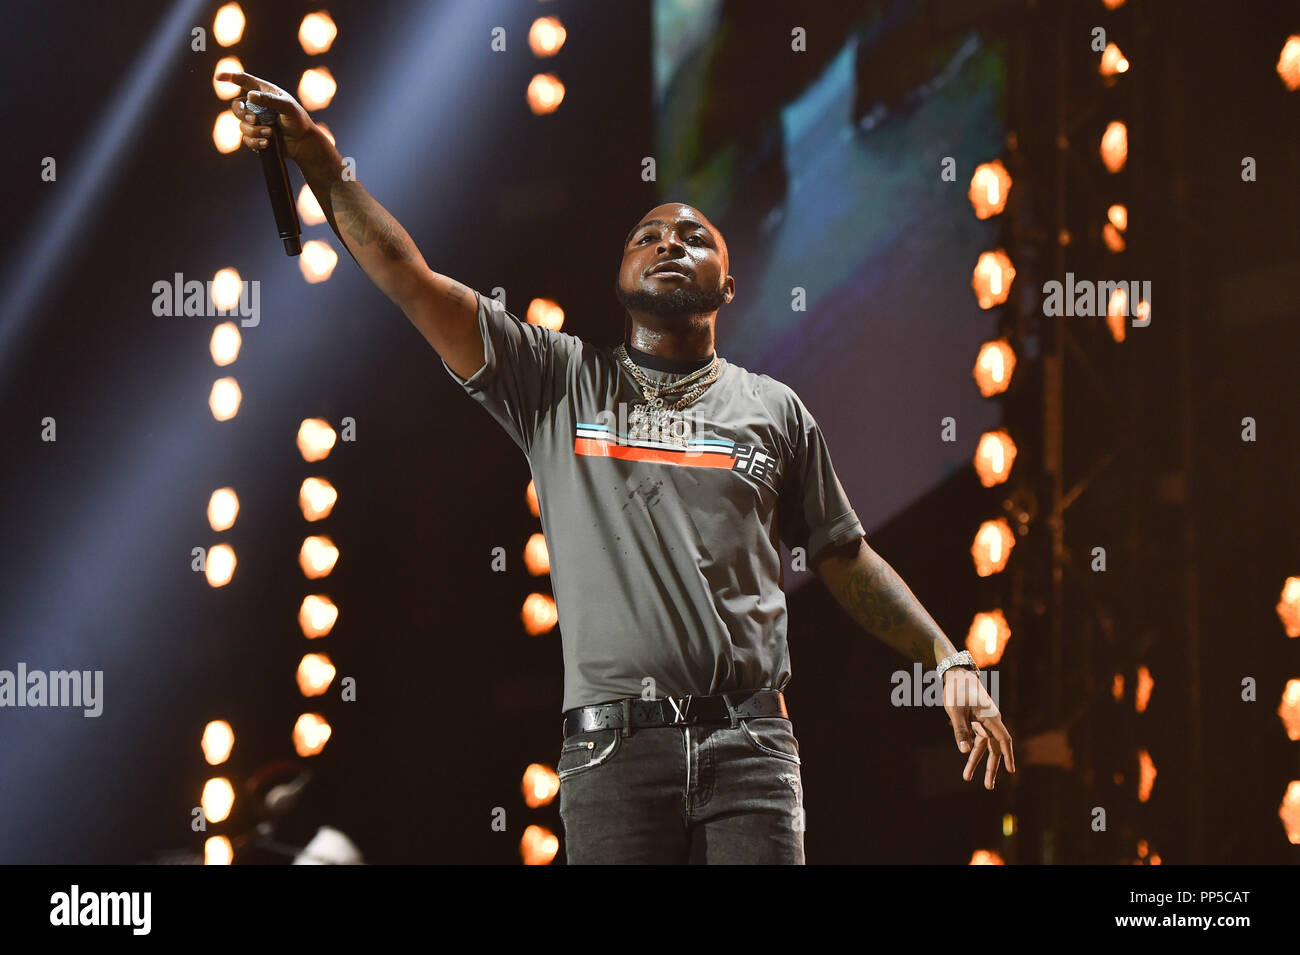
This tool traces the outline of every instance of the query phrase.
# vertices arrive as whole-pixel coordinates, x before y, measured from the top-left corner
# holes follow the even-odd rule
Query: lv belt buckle
[[[694,723],[697,718],[689,713],[692,697],[688,695],[677,700],[671,697],[666,698],[673,711],[673,718],[670,725],[684,725]]]

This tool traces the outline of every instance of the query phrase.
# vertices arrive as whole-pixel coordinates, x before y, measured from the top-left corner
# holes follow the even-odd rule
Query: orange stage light
[[[547,632],[554,628],[558,621],[558,613],[555,601],[550,596],[539,593],[532,593],[526,598],[521,612],[521,616],[525,630],[529,635],[536,636]]]
[[[553,769],[533,762],[525,769],[521,785],[525,803],[530,808],[537,808],[550,804],[559,790],[559,779]]]
[[[554,859],[558,851],[559,843],[558,839],[553,832],[545,827],[536,825],[528,825],[520,841],[520,853],[525,865],[543,865],[550,864]]]
[[[971,180],[968,195],[976,216],[981,220],[987,219],[1004,211],[1012,181],[1008,171],[999,159],[977,166]]]

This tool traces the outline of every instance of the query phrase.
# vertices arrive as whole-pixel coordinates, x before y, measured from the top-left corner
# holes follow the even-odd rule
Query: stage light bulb
[[[332,730],[329,723],[322,715],[314,713],[303,713],[296,722],[292,734],[295,751],[301,757],[307,757],[319,754],[332,734]]]
[[[214,328],[210,341],[210,354],[215,364],[223,367],[232,363],[237,359],[242,341],[242,337],[235,322],[223,322]]]
[[[1123,168],[1126,162],[1128,152],[1127,131],[1126,124],[1121,121],[1112,121],[1108,125],[1102,137],[1100,145],[1100,154],[1103,162],[1108,171],[1112,173],[1117,173]]]
[[[227,760],[232,750],[235,737],[231,726],[226,720],[216,720],[208,723],[205,727],[201,742],[201,746],[206,762],[211,765],[217,765]]]
[[[212,491],[207,510],[207,517],[213,531],[220,532],[227,530],[235,523],[239,509],[238,497],[232,488],[227,487]]]
[[[327,12],[319,11],[305,16],[301,22],[298,33],[299,44],[308,55],[315,55],[328,51],[338,33],[337,27]]]
[[[530,301],[526,314],[526,319],[529,323],[542,326],[554,331],[560,330],[564,321],[564,311],[557,303],[548,299],[536,298]]]
[[[244,72],[239,58],[228,56],[218,60],[214,68],[213,75],[214,92],[219,99],[230,100],[240,91],[239,84],[223,81],[218,81],[215,77],[223,72],[236,73]]]
[[[246,18],[239,4],[231,2],[226,4],[219,8],[215,15],[213,25],[213,35],[219,46],[228,47],[240,41],[246,24]]]
[[[524,561],[528,572],[536,577],[550,572],[550,565],[547,545],[543,533],[533,533],[527,541],[524,552]]]
[[[551,768],[534,762],[528,766],[524,772],[521,787],[526,805],[530,808],[538,808],[551,803],[559,788],[558,776]]]
[[[308,185],[304,183],[300,191],[297,202],[297,209],[304,225],[310,226],[319,225],[327,221],[322,208]]]
[[[211,288],[210,293],[213,305],[217,308],[227,312],[234,309],[239,303],[242,292],[242,283],[240,275],[235,269],[227,267],[218,270],[211,282]]]
[[[307,69],[302,75],[297,90],[299,102],[308,110],[320,110],[328,107],[337,91],[337,84],[329,70],[324,66]]]
[[[531,25],[528,36],[530,48],[537,57],[547,57],[555,55],[564,44],[567,32],[560,20],[552,16],[537,18]]]
[[[318,579],[330,575],[339,557],[339,550],[328,537],[314,535],[305,539],[300,550],[300,566],[305,576],[310,579]]]
[[[327,655],[310,652],[302,657],[297,670],[297,682],[301,694],[307,697],[318,696],[324,693],[329,687],[336,674],[336,669]]]
[[[304,635],[309,638],[318,638],[328,635],[338,619],[339,609],[326,595],[308,595],[301,604],[298,618],[300,627]]]
[[[311,418],[302,420],[297,437],[297,446],[305,461],[312,463],[324,460],[329,454],[337,439],[336,431],[324,420],[319,418]]]
[[[233,848],[230,840],[226,835],[211,836],[205,840],[204,855],[204,865],[230,865],[233,861]]]
[[[1135,690],[1135,711],[1142,714],[1147,709],[1154,686],[1154,680],[1147,666],[1142,665],[1137,668],[1137,676]]]
[[[1300,637],[1300,577],[1293,576],[1286,579],[1280,599],[1275,609],[1284,628],[1286,635],[1290,638]]]
[[[212,386],[209,399],[209,404],[211,412],[217,421],[226,421],[235,417],[240,407],[242,396],[238,383],[233,377],[225,377],[215,381]]]
[[[533,824],[527,827],[520,840],[520,853],[525,865],[543,865],[550,864],[557,854],[559,845],[558,839],[552,831],[545,827]]]
[[[1291,844],[1300,845],[1300,780],[1292,780],[1288,785],[1279,809],[1279,817],[1283,823],[1288,840]]]
[[[565,91],[564,86],[558,78],[552,74],[538,74],[533,77],[527,89],[527,100],[530,108],[536,115],[542,115],[554,112],[564,99]]]
[[[209,585],[215,589],[227,585],[232,578],[237,563],[234,551],[229,545],[224,543],[213,546],[208,550],[205,565],[205,576]]]
[[[970,651],[977,666],[984,667],[991,667],[1000,661],[1011,633],[1007,620],[1000,608],[992,611],[977,613],[972,620],[965,643],[965,648]]]
[[[999,159],[977,166],[971,180],[968,196],[977,218],[981,220],[987,219],[1004,211],[1012,181],[1011,177]]]
[[[530,479],[526,488],[525,496],[526,504],[531,515],[536,518],[540,515],[538,499],[534,480]]]
[[[1107,326],[1116,342],[1124,342],[1126,335],[1128,305],[1127,292],[1122,286],[1115,289],[1109,296],[1107,304]]]
[[[1017,453],[1015,442],[1004,429],[992,432],[987,432],[982,435],[975,454],[974,465],[982,486],[989,487],[1005,482],[1008,478]]]
[[[327,242],[313,239],[303,244],[302,251],[299,257],[300,272],[309,284],[316,284],[329,280],[338,262],[338,255]]]
[[[1004,569],[1009,559],[1009,555],[1015,544],[1014,535],[1007,521],[1003,517],[997,519],[983,522],[976,534],[971,551],[978,576],[987,577]]]
[[[1292,34],[1286,41],[1280,54],[1276,69],[1286,88],[1291,91],[1300,90],[1300,34]]]
[[[301,485],[299,502],[304,518],[309,521],[317,521],[329,516],[338,497],[336,489],[326,480],[309,476]]]
[[[972,285],[980,308],[989,309],[1006,302],[1016,272],[1009,258],[1002,249],[981,253],[973,274]]]
[[[536,636],[550,631],[558,623],[558,613],[555,601],[550,596],[539,593],[532,593],[526,599],[522,609],[521,616],[525,630],[529,635]]]
[[[1292,678],[1287,681],[1277,713],[1282,720],[1289,739],[1293,741],[1300,741],[1300,679]]]
[[[1119,230],[1112,223],[1108,222],[1103,226],[1102,235],[1104,243],[1109,251],[1117,254],[1124,251],[1126,247],[1126,242]]]
[[[235,798],[235,792],[230,780],[224,777],[210,778],[205,784],[201,798],[201,806],[203,810],[205,820],[209,823],[219,823],[227,819],[232,809]]]
[[[1138,753],[1139,763],[1139,773],[1138,796],[1139,802],[1148,802],[1152,793],[1155,780],[1158,774],[1153,760],[1148,751],[1142,748]]]
[[[1115,77],[1128,71],[1130,65],[1128,61],[1115,43],[1111,42],[1107,44],[1102,54],[1098,69],[1101,75],[1112,81]]]
[[[239,149],[242,144],[242,133],[240,129],[238,118],[228,110],[224,110],[215,120],[213,128],[213,141],[218,151],[224,154],[233,153]]]
[[[1016,355],[1005,338],[993,341],[985,342],[979,351],[972,374],[981,393],[985,398],[1007,391],[1016,363]]]
[[[321,240],[312,239],[303,244],[299,260],[300,270],[305,280],[312,285],[329,280],[338,262],[338,255],[329,244]]]

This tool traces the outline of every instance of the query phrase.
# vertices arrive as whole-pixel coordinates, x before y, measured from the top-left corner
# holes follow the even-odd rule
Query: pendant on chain
[[[681,447],[686,447],[692,432],[691,423],[673,408],[666,407],[662,399],[657,397],[649,397],[647,403],[632,405],[628,420],[628,432],[630,437],[637,440],[647,440],[670,444]]]

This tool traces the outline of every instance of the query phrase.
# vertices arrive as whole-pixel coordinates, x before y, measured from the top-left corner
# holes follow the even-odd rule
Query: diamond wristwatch
[[[980,671],[969,650],[963,650],[948,656],[938,663],[936,670],[937,679],[941,682],[945,672],[953,666],[966,666],[978,673]]]

